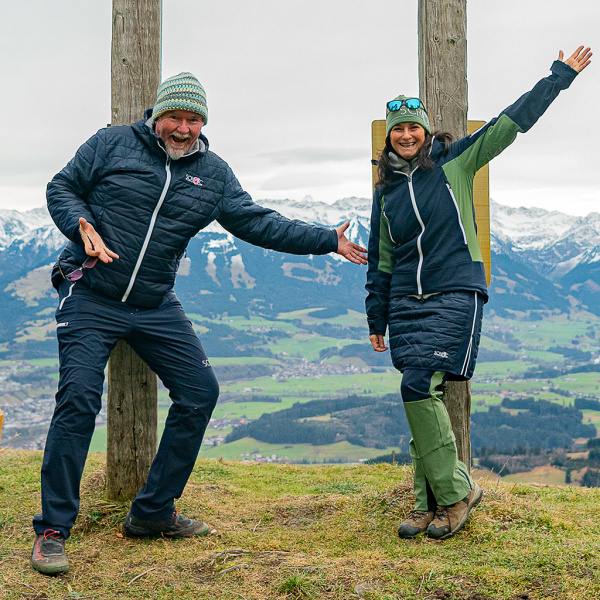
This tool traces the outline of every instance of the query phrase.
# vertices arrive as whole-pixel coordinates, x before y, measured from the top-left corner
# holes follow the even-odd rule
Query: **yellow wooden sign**
[[[490,286],[491,280],[490,222],[489,211],[489,165],[486,165],[478,171],[473,181],[473,195],[477,227],[477,235],[485,267],[487,283]],[[385,144],[385,120],[377,120],[372,122],[372,158],[377,161]],[[472,133],[484,125],[485,121],[472,121],[468,120],[468,132]],[[376,166],[372,166],[372,173],[373,189],[378,179]]]

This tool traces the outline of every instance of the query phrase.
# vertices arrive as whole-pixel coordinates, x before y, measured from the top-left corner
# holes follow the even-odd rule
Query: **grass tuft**
[[[307,577],[303,575],[293,575],[283,581],[277,588],[280,593],[295,600],[300,600],[314,597],[315,589],[315,583]]]

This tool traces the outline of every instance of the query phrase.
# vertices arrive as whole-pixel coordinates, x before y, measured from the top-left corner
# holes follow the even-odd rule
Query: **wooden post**
[[[419,44],[419,74],[420,96],[427,108],[433,130],[447,131],[459,139],[467,134],[467,77],[466,0],[419,0],[418,32]],[[445,401],[456,439],[459,459],[470,469],[471,461],[470,434],[470,420],[471,398],[469,382],[448,382],[445,387]]]
[[[107,465],[106,494],[109,499],[133,499],[145,481],[157,448],[157,377],[124,341],[120,341],[112,352],[108,367],[107,450]],[[161,0],[113,0],[112,54],[111,59],[111,99],[112,125],[128,125],[142,118],[144,110],[154,104],[160,79],[161,51]]]

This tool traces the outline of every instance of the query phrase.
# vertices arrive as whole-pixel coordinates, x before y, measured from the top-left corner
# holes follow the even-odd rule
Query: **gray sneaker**
[[[433,539],[440,540],[448,538],[458,532],[465,524],[471,510],[477,506],[482,498],[483,492],[482,488],[475,482],[473,482],[473,487],[468,495],[462,500],[452,505],[446,506],[438,506],[434,519],[428,527],[426,532],[427,536]]]
[[[68,560],[65,553],[65,539],[59,532],[52,529],[48,529],[42,534],[38,534],[35,539],[32,552],[31,563],[34,569],[41,573],[48,575],[53,575],[68,572],[69,568]]]
[[[407,539],[413,538],[420,534],[425,532],[427,528],[434,518],[434,511],[429,511],[413,510],[405,521],[401,522],[398,528],[398,534],[400,538]]]
[[[152,521],[140,519],[134,516],[129,512],[124,520],[123,527],[124,532],[127,536],[134,537],[155,537],[162,536],[172,538],[200,536],[209,534],[209,527],[204,523],[186,517],[180,514],[176,509],[170,518],[158,521]]]

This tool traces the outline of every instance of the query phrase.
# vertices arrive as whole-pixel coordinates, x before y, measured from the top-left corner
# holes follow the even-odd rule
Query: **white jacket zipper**
[[[59,305],[59,306],[58,310],[61,311],[65,302],[72,294],[73,289],[76,283],[77,282],[74,282],[70,285],[68,295],[63,298]]]
[[[422,293],[421,272],[424,258],[422,248],[421,241],[425,231],[425,227],[417,206],[412,181],[412,176],[413,172],[408,177],[408,182],[410,194],[414,212],[421,227],[421,232],[417,238],[417,248],[419,255],[419,260],[416,278],[418,294],[421,295]]]
[[[166,180],[159,200],[154,210],[146,236],[134,269],[128,286],[123,296],[121,301],[125,303],[135,282],[136,277],[140,268],[150,240],[155,224],[158,213],[163,203],[170,185],[171,178],[170,165],[170,158],[167,158],[165,166],[166,172]]]
[[[421,243],[421,239],[425,231],[425,227],[417,207],[414,191],[412,184],[412,177],[414,173],[418,168],[418,166],[409,174],[401,173],[407,177],[412,204],[414,212],[421,227],[421,232],[417,239],[417,247],[419,255],[419,262],[417,270],[417,283],[418,295],[422,294],[421,273],[424,258]],[[388,229],[391,241],[396,243],[392,235],[390,221],[382,208],[382,211],[388,222]]]

